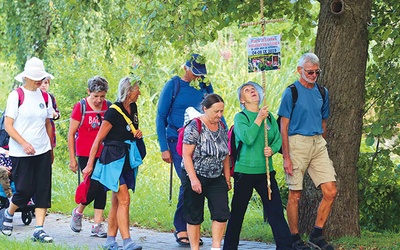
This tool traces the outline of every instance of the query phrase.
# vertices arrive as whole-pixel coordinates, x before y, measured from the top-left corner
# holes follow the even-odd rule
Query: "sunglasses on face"
[[[306,73],[308,73],[306,74],[310,76],[316,74],[317,76],[320,75],[321,71],[320,69],[316,70],[305,70],[303,67],[303,71]]]

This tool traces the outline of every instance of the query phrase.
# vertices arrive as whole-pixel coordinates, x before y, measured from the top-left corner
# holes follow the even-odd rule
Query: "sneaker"
[[[31,239],[36,242],[47,243],[51,243],[53,240],[54,239],[50,236],[46,234],[44,230],[38,230],[33,233],[33,235]]]
[[[130,242],[128,245],[123,247],[124,250],[141,250],[142,248],[142,246],[138,245],[133,242]]]
[[[109,244],[104,244],[102,247],[102,249],[107,250],[118,250],[119,248],[118,243],[115,241]]]
[[[82,229],[82,219],[83,215],[80,215],[76,213],[76,209],[78,208],[74,208],[72,211],[72,214],[70,223],[70,227],[72,231],[76,232],[80,232]]]
[[[0,210],[0,230],[4,235],[9,236],[12,234],[13,228],[13,219],[7,218],[6,218],[5,214],[6,208],[4,208]]]
[[[313,250],[313,248],[312,248],[302,240],[300,239],[298,240],[292,244],[292,248],[295,250]]]
[[[105,229],[103,224],[101,223],[96,225],[92,225],[91,234],[91,236],[102,238],[106,238],[107,237],[107,233]]]
[[[326,241],[323,236],[318,237],[314,238],[311,235],[308,243],[312,246],[317,249],[324,250],[334,250],[334,247],[328,243]]]

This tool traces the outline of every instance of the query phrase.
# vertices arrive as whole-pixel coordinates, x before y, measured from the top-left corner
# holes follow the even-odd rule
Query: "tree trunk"
[[[362,130],[362,120],[364,101],[366,65],[368,53],[368,32],[367,28],[371,13],[371,0],[360,1],[354,0],[320,0],[320,11],[315,53],[319,56],[322,74],[318,82],[328,88],[331,113],[327,123],[327,136],[328,150],[337,174],[337,182],[338,194],[324,230],[325,236],[329,238],[336,238],[344,236],[360,236],[358,198],[358,184],[357,166]],[[299,214],[300,221],[299,228],[301,233],[309,234],[315,222],[316,212],[321,196],[320,191],[314,188],[310,178],[306,178]]]

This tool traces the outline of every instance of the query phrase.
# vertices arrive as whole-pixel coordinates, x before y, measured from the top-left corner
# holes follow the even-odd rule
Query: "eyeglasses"
[[[321,71],[322,71],[321,69],[313,70],[306,70],[303,68],[302,68],[304,72],[308,73],[306,74],[310,76],[316,74],[317,76],[320,75]]]

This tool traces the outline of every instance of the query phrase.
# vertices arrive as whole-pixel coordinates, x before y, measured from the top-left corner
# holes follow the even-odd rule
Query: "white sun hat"
[[[17,75],[15,78],[18,82],[23,82],[23,78],[25,77],[35,81],[39,81],[45,79],[43,78],[49,77],[50,79],[54,79],[54,76],[46,72],[45,70],[43,61],[36,57],[33,57],[28,60],[27,60],[25,64],[24,71]]]

